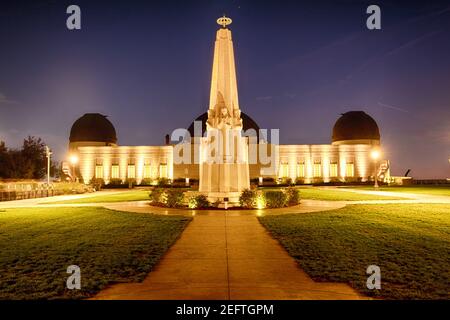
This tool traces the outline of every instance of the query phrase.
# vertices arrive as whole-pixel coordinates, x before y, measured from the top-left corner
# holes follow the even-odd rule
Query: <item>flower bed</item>
[[[300,191],[293,187],[288,187],[281,190],[274,190],[260,191],[247,189],[242,192],[239,199],[239,206],[231,206],[227,209],[253,209],[276,208],[281,208],[296,205],[300,203]],[[150,193],[150,204],[154,206],[173,208],[206,209],[219,209],[220,202],[212,203],[208,201],[207,197],[203,194],[190,191],[187,195],[183,190],[168,188],[154,188]]]

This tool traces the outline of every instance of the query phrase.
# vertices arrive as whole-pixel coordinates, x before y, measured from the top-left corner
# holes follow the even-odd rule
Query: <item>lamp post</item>
[[[378,165],[377,167],[378,160],[380,157],[380,151],[377,149],[373,149],[371,152],[371,158],[373,159],[374,163],[374,188],[378,188],[378,181],[377,177]]]
[[[51,157],[52,153],[49,147],[47,146],[45,146],[47,161],[47,185],[49,188],[50,184],[50,169]]]
[[[69,158],[69,160],[72,165],[72,169],[74,180],[75,181],[77,180],[75,168],[75,166],[78,162],[78,156],[73,154]]]

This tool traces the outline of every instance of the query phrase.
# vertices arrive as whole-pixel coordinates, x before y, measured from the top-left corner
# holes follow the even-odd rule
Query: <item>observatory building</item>
[[[76,120],[71,129],[69,141],[69,152],[78,157],[77,174],[84,183],[89,183],[94,179],[101,179],[107,184],[112,182],[133,180],[137,184],[147,184],[162,178],[171,180],[182,179],[193,181],[198,180],[200,192],[206,192],[211,199],[220,199],[233,196],[249,186],[250,180],[261,181],[268,178],[278,180],[288,178],[297,183],[311,183],[341,181],[367,181],[375,176],[387,178],[389,171],[388,160],[372,159],[373,151],[380,147],[380,132],[376,121],[369,115],[362,111],[348,111],[339,117],[331,131],[331,144],[307,145],[283,145],[269,141],[257,123],[239,105],[234,55],[231,31],[228,27],[232,20],[224,17],[217,20],[221,26],[216,35],[211,83],[209,108],[195,119],[185,130],[185,136],[182,142],[175,144],[170,144],[170,138],[166,136],[166,144],[158,146],[121,146],[114,126],[106,116],[98,113],[89,113]],[[207,149],[215,132],[233,132],[234,136],[229,139],[224,137],[225,144],[232,143],[231,152],[223,146],[212,152]],[[238,158],[231,155],[234,151],[238,153]],[[213,156],[216,162],[210,162]]]

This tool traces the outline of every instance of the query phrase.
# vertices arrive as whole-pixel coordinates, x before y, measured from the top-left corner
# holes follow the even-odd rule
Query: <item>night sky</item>
[[[450,1],[422,1],[417,4],[409,1],[220,1],[216,0],[194,1],[17,1],[0,1],[0,138],[10,147],[19,147],[24,137],[31,135],[42,137],[55,152],[57,159],[62,160],[66,153],[70,128],[74,121],[88,111],[106,114],[116,127],[120,145],[162,145],[166,134],[177,128],[188,127],[192,120],[208,109],[213,49],[218,17],[225,13],[233,19],[232,29],[236,56],[239,95],[241,110],[248,114],[263,128],[280,128],[281,144],[330,144],[332,126],[341,113],[351,110],[364,110],[376,120],[380,128],[384,157],[391,160],[392,174],[403,175],[408,168],[415,178],[444,178],[450,176]],[[382,31],[369,31],[366,27],[366,7],[371,4],[379,4],[382,11]],[[82,12],[82,31],[69,31],[66,27],[66,7],[71,4],[80,5]]]

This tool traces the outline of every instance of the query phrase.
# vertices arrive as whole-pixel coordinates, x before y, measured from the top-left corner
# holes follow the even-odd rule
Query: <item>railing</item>
[[[413,180],[413,184],[420,185],[443,185],[450,186],[450,180],[446,179],[422,179],[418,180]]]
[[[60,195],[64,194],[64,192],[60,190],[46,189],[48,190],[42,190],[20,191],[0,191],[0,201],[8,201],[19,200],[36,198],[40,198],[53,196]]]
[[[92,191],[92,188],[79,183],[56,182],[49,185],[43,182],[30,180],[26,181],[22,180],[23,181],[6,181],[0,182],[0,201],[8,201],[28,199],[48,197],[67,194],[72,194],[83,193]]]

